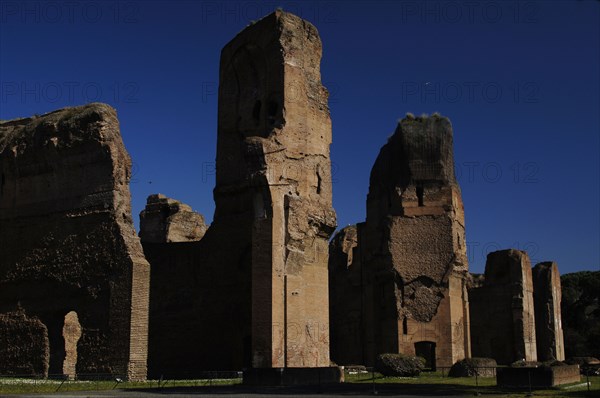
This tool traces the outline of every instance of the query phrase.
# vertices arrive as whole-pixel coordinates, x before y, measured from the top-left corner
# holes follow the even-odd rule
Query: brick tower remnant
[[[372,170],[367,201],[367,214],[365,240],[358,245],[364,245],[362,263],[368,276],[367,280],[371,287],[366,290],[367,313],[364,326],[368,353],[397,352],[425,357],[430,367],[451,365],[458,360],[469,356],[470,339],[468,327],[468,304],[467,291],[468,267],[466,251],[464,213],[460,189],[454,175],[453,134],[450,120],[435,114],[416,118],[410,115],[400,121],[395,132],[381,150]]]
[[[298,367],[322,367],[330,365],[327,265],[328,257],[328,240],[336,225],[336,217],[332,205],[331,168],[329,153],[331,141],[331,122],[327,101],[328,93],[321,83],[320,68],[322,46],[316,27],[289,13],[276,11],[245,29],[222,49],[220,73],[216,186],[214,192],[216,207],[213,225],[217,227],[228,224],[249,232],[239,238],[247,241],[250,251],[251,281],[251,360],[253,368]]]
[[[545,361],[556,360],[561,361],[565,359],[563,334],[561,318],[561,286],[560,277],[557,264],[554,262],[543,262],[537,264],[532,271],[532,275],[533,279],[536,331],[537,353],[539,361]]]
[[[146,379],[149,279],[149,265],[144,256],[131,217],[129,182],[131,174],[131,160],[122,142],[116,111],[108,105],[95,103],[79,107],[61,109],[38,117],[19,119],[0,123],[0,313],[12,313],[18,309],[42,323],[46,330],[49,347],[47,370],[50,374],[97,373],[110,373],[131,379]]]
[[[472,356],[494,358],[498,364],[506,365],[518,360],[537,361],[536,334],[532,272],[529,258],[526,252],[512,249],[493,252],[488,254],[485,269],[485,278],[483,286],[469,290],[470,301],[472,348]]]

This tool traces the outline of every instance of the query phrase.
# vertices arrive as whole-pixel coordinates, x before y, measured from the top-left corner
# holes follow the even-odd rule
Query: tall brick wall
[[[114,373],[133,379],[146,378],[149,269],[132,222],[128,184],[131,173],[131,161],[123,145],[115,110],[105,104],[92,104],[84,106],[59,110],[42,116],[0,123],[0,171],[2,184],[0,198],[0,312],[13,311],[18,302],[27,313],[38,318],[47,327],[50,351],[49,373],[62,373],[66,354],[63,330],[66,314],[73,310],[78,314],[83,333],[78,345],[76,369],[78,373]]]
[[[322,86],[320,76],[321,43],[315,26],[291,14],[276,11],[241,32],[222,49],[220,72],[217,165],[215,196],[216,205],[215,224],[221,223],[222,219],[242,214],[237,223],[246,225],[250,232],[246,241],[251,249],[252,320],[252,367],[308,367],[329,366],[329,331],[327,275],[328,239],[336,224],[332,203],[331,170],[329,151],[331,140],[331,122],[327,103],[328,91]]]
[[[277,11],[245,29],[223,48],[221,53],[215,199],[216,208],[212,224],[198,242],[170,243],[148,230],[151,225],[162,225],[155,213],[156,205],[150,202],[143,215],[147,226],[142,237],[145,253],[152,267],[150,346],[150,373],[154,375],[222,369],[329,366],[329,331],[327,271],[328,239],[335,227],[335,214],[332,208],[331,167],[329,157],[331,130],[326,90],[320,80],[321,42],[314,26],[291,14]]]

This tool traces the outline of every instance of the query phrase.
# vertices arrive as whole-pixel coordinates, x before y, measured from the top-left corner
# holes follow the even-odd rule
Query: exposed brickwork
[[[565,359],[564,348],[564,342],[561,317],[561,282],[557,264],[553,262],[543,262],[536,265],[532,271],[534,294],[537,352],[539,361],[544,361],[557,360],[562,361]]]
[[[487,357],[495,359],[500,365],[506,365],[518,360],[536,361],[537,357],[532,274],[530,261],[526,252],[510,249],[490,253],[487,258],[484,283],[482,287],[474,288],[469,291],[470,300],[472,348],[473,357]]]
[[[147,197],[147,204],[145,208],[140,214],[140,238],[142,242],[161,243],[199,241],[204,235],[208,227],[207,226],[202,215],[196,212],[192,211],[191,207],[176,200],[172,199],[160,194],[154,194]]]
[[[373,364],[375,354],[398,352],[408,354],[423,354],[422,349],[427,349],[430,365],[450,366],[459,359],[469,356],[468,303],[466,286],[468,278],[463,205],[459,187],[454,176],[451,126],[448,119],[436,115],[429,117],[407,117],[400,122],[395,133],[381,150],[371,173],[369,194],[367,200],[367,221],[358,231],[358,245],[355,249],[351,273],[331,272],[340,266],[330,261],[330,283],[334,292],[349,290],[348,274],[362,285],[361,314],[358,326],[356,317],[343,317],[337,312],[349,306],[356,312],[359,297],[353,289],[347,303],[340,297],[334,297],[331,302],[332,328],[343,335],[341,340],[333,342],[332,352],[341,354],[333,360],[345,363],[362,359],[363,363]],[[360,345],[347,347],[338,343],[353,338],[343,332],[357,329],[361,330]],[[340,256],[336,237],[330,247],[332,259]]]
[[[245,367],[312,367],[329,366],[329,331],[327,271],[328,239],[335,227],[335,214],[332,208],[331,167],[329,157],[331,126],[326,91],[320,80],[321,42],[314,26],[293,15],[276,11],[241,32],[223,48],[221,56],[215,200],[216,207],[213,222],[200,241],[184,243],[152,243],[166,239],[146,239],[146,226],[143,238],[144,249],[152,267],[150,346],[150,375],[179,375],[213,369],[239,369]],[[149,204],[144,215],[147,223],[153,204]]]
[[[46,327],[39,319],[29,317],[22,311],[0,314],[0,375],[18,375],[23,376],[27,375],[36,376],[47,376],[49,363],[49,349],[48,332]]]
[[[77,312],[71,311],[65,316],[65,320],[63,328],[63,336],[65,343],[65,358],[63,364],[63,374],[67,376],[71,379],[74,379],[76,375],[77,353],[77,344],[81,336],[82,330],[78,319]]]
[[[116,373],[132,379],[142,379],[146,377],[147,321],[149,269],[132,222],[128,184],[131,173],[131,161],[123,145],[115,110],[105,104],[91,104],[84,106],[59,110],[40,117],[13,120],[0,124],[0,171],[2,179],[0,204],[0,311],[11,311],[18,303],[30,314],[39,318],[47,328],[50,348],[50,373],[62,373],[66,353],[63,332],[65,314],[76,311],[83,331],[78,347],[76,368],[78,373]]]
[[[331,139],[331,122],[327,103],[328,91],[322,86],[320,76],[321,42],[315,26],[291,14],[276,11],[239,33],[222,51],[220,74],[217,163],[215,198],[217,209],[214,223],[220,223],[222,218],[243,215],[239,222],[247,224],[251,231],[247,241],[251,249],[252,317],[252,366],[257,367],[308,367],[329,366],[329,326],[327,277],[328,239],[335,228],[336,220],[332,205],[331,168],[329,154]]]

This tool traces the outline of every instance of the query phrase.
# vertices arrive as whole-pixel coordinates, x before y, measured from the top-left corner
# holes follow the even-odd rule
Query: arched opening
[[[425,368],[435,372],[436,368],[436,343],[428,341],[415,342],[415,355],[425,358]]]
[[[65,315],[62,334],[64,339],[65,347],[65,357],[63,363],[63,374],[70,379],[74,379],[76,375],[77,353],[77,344],[81,336],[82,332],[77,313],[74,310]]]

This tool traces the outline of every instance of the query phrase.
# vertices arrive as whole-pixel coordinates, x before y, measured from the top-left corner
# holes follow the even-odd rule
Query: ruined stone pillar
[[[557,264],[554,262],[544,262],[536,264],[532,272],[533,280],[535,312],[536,336],[538,360],[543,361],[555,360],[562,361],[565,359],[564,348],[564,342],[561,317],[561,282]]]
[[[485,272],[485,278],[483,286],[469,290],[471,305],[470,317],[471,321],[472,351],[473,356],[493,358],[500,364],[506,365],[518,360],[536,361],[537,357],[532,274],[529,257],[526,252],[512,249],[490,252],[487,257]]]
[[[289,13],[277,11],[246,28],[224,47],[221,54],[218,126],[215,225],[235,224],[241,230],[249,229],[248,239],[251,247],[252,317],[252,367],[312,367],[329,366],[328,288],[327,279],[328,239],[337,224],[332,206],[331,168],[329,154],[331,139],[331,122],[327,103],[328,93],[321,83],[320,74],[321,44],[316,27]]]
[[[464,212],[460,189],[454,175],[453,136],[450,120],[436,114],[429,117],[408,116],[399,123],[395,133],[382,148],[371,172],[369,193],[367,200],[366,241],[358,244],[364,246],[362,264],[367,270],[367,291],[365,297],[368,314],[365,319],[374,319],[373,324],[365,322],[366,341],[373,341],[372,356],[387,352],[397,352],[425,356],[430,366],[448,366],[469,355],[468,304],[466,285],[468,270],[465,236]]]

